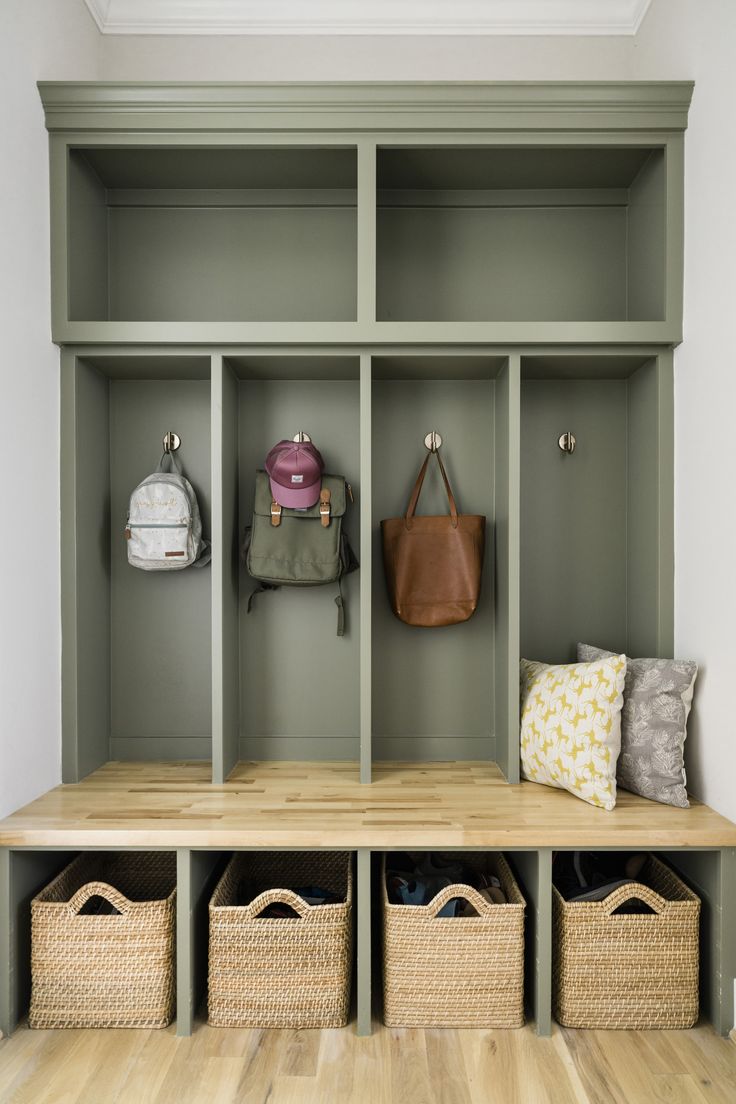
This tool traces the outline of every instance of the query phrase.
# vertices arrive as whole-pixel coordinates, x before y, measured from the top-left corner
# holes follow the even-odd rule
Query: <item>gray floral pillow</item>
[[[621,731],[621,750],[617,766],[617,783],[623,788],[655,801],[684,808],[689,806],[684,765],[684,748],[687,720],[692,703],[697,667],[695,662],[649,658],[627,658],[627,663]],[[616,654],[590,645],[577,644],[577,662],[589,662]]]

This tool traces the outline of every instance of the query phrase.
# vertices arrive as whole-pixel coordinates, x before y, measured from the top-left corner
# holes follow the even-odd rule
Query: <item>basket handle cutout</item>
[[[457,883],[445,887],[439,891],[431,901],[425,906],[428,917],[435,918],[446,904],[455,899],[466,900],[475,910],[478,917],[491,915],[494,908],[500,907],[486,901],[476,889],[468,885]]]
[[[277,903],[285,904],[294,910],[302,920],[309,916],[312,909],[299,895],[288,889],[271,889],[261,893],[246,907],[255,920],[269,905]]]
[[[665,911],[668,902],[661,895],[651,888],[641,883],[631,883],[616,888],[602,903],[603,910],[606,915],[611,915],[621,906],[634,899],[639,900],[650,907],[654,913],[659,915]]]
[[[93,897],[98,896],[110,903],[122,916],[129,910],[130,902],[122,893],[107,883],[96,881],[87,883],[78,889],[66,905],[72,915],[77,915],[88,901]]]

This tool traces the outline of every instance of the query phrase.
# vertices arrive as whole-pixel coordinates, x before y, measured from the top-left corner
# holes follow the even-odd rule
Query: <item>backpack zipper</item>
[[[181,523],[128,523],[124,532],[125,539],[128,540],[131,538],[131,530],[140,528],[145,529],[175,529],[182,528],[191,529],[191,522],[183,522]]]

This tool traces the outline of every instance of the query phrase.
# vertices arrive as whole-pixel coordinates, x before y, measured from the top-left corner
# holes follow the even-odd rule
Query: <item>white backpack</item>
[[[131,494],[125,532],[129,565],[148,571],[179,570],[191,566],[204,566],[211,558],[210,543],[202,538],[202,525],[196,494],[183,474],[178,459],[168,452],[163,455],[157,471],[146,477]]]

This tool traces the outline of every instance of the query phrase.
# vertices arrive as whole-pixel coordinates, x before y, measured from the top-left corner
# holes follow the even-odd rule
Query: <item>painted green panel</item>
[[[700,1008],[719,1033],[726,1034],[733,1028],[733,1000],[734,956],[729,945],[733,940],[733,922],[727,911],[736,907],[735,887],[731,888],[732,899],[726,903],[723,898],[721,856],[728,852],[664,852],[661,857],[679,873],[682,878],[701,899],[700,936]]]
[[[472,209],[382,208],[378,213],[378,318],[385,321],[446,319],[452,321],[507,320],[613,320],[626,318],[626,216],[624,208],[543,208]]]
[[[370,356],[365,354],[360,357],[360,484],[361,488],[360,507],[361,514],[359,559],[361,564],[360,587],[361,616],[360,621],[360,685],[359,690],[360,712],[360,777],[362,783],[370,783],[373,752],[372,747],[372,604],[373,600],[372,577],[373,542],[372,537],[372,389],[372,365]]]
[[[108,317],[108,219],[104,187],[92,168],[82,159],[73,154],[69,157],[68,170],[69,202],[68,210],[69,238],[68,276],[70,297],[69,304],[69,317],[73,319],[104,319]]]
[[[525,1003],[528,1014],[536,1022],[538,1034],[549,1034],[550,1005],[546,989],[546,975],[549,965],[547,960],[549,937],[545,940],[545,928],[550,917],[544,915],[545,903],[545,891],[541,882],[542,872],[540,868],[539,853],[535,851],[524,852],[505,852],[526,902],[524,940]]]
[[[212,405],[213,545],[212,574],[213,644],[212,655],[213,717],[213,782],[223,783],[237,761],[239,753],[239,647],[238,611],[239,593],[238,518],[238,384],[229,364],[219,356],[213,358]]]
[[[461,731],[452,731],[442,735],[393,733],[387,736],[373,734],[373,761],[432,762],[483,761],[495,758],[495,743],[493,735],[479,735],[467,734]],[[471,709],[457,715],[457,727],[467,725],[473,718]],[[392,703],[397,710],[398,704]],[[418,693],[423,693],[420,687]]]
[[[305,735],[255,734],[247,732],[240,737],[238,748],[238,757],[240,761],[258,762],[263,761],[346,761],[355,762],[359,760],[361,747],[358,733],[347,735],[327,735],[321,732]],[[325,716],[325,720],[329,722],[329,711]],[[312,726],[311,718],[308,723]]]
[[[494,620],[494,380],[460,379],[451,380],[374,380],[373,390],[373,730],[377,748],[389,758],[394,741],[404,749],[408,737],[458,737],[458,753],[464,740],[475,737],[487,742],[483,758],[494,759],[493,718]],[[424,436],[433,428],[441,432],[443,458],[461,512],[486,514],[488,522],[481,602],[475,614],[467,623],[434,629],[410,627],[399,622],[391,612],[384,584],[379,520],[403,514],[420,467],[425,458]],[[428,471],[418,511],[429,514],[448,513],[447,500],[436,463]],[[456,361],[456,375],[462,373],[462,357]]]
[[[195,1014],[206,1001],[208,948],[208,904],[226,857],[219,852],[206,852],[177,849],[176,973],[176,1033],[179,1037],[192,1035]]]
[[[240,592],[241,754],[250,759],[248,744],[250,733],[257,737],[257,746],[263,749],[264,737],[303,737],[301,759],[333,755],[333,742],[322,737],[341,737],[352,740],[352,754],[357,756],[359,727],[360,597],[360,570],[343,580],[347,619],[346,636],[337,638],[337,584],[306,588],[287,587],[256,596],[251,614],[247,613],[248,596],[257,585],[241,566]],[[356,554],[360,548],[360,421],[358,380],[277,380],[244,380],[240,383],[239,438],[239,484],[240,510],[239,533],[251,522],[256,469],[262,468],[268,451],[279,439],[291,439],[300,430],[308,433],[322,453],[327,471],[343,475],[353,487],[355,502],[349,506],[344,525]]]
[[[165,736],[171,749],[167,759],[185,758],[186,741],[179,746],[177,737],[211,737],[211,566],[172,572],[143,572],[128,565],[123,536],[130,494],[138,483],[158,466],[164,432],[175,429],[182,441],[179,458],[197,493],[206,537],[210,535],[210,381],[142,381],[114,380],[110,382],[110,560],[112,681],[111,734],[115,741]]]
[[[46,852],[1,850],[0,855],[0,1032],[8,1037],[28,1010],[31,986],[31,928],[30,901],[74,857],[72,853],[58,851]]]
[[[499,376],[496,386],[495,421],[495,552],[496,574],[495,655],[495,716],[496,758],[507,780],[512,783],[519,781],[518,672],[519,642],[519,525],[520,491],[519,483],[520,377],[519,356],[512,356]]]
[[[209,209],[128,208],[110,210],[110,318],[122,320],[308,320],[340,321],[356,318],[356,213],[349,208]]]
[[[660,577],[660,537],[667,540],[667,534],[660,534],[659,498],[666,490],[660,487],[658,416],[659,392],[658,363],[653,359],[631,377],[628,389],[628,456],[627,581],[628,652],[632,655],[649,656],[660,654],[659,625],[660,584],[666,583]],[[670,544],[674,536],[670,533]]]
[[[337,147],[314,149],[286,145],[280,148],[237,146],[230,148],[197,147],[168,149],[155,147],[120,148],[103,146],[74,152],[76,157],[83,158],[105,188],[128,189],[163,189],[177,191],[184,189],[355,189],[357,182],[356,149]]]
[[[626,469],[627,390],[626,381],[555,380],[522,382],[521,451],[521,654],[527,658],[563,663],[574,659],[576,642],[583,641],[622,651],[626,648],[626,540],[627,490]],[[577,448],[571,456],[558,448],[558,437],[569,429],[577,438]]]
[[[64,371],[74,371],[76,383],[75,480],[75,555],[77,699],[76,755],[74,764],[64,755],[64,780],[77,781],[109,759],[111,684],[111,658],[109,628],[111,605],[109,581],[110,547],[110,467],[108,443],[108,381],[81,359],[74,366],[65,364]]]
[[[373,898],[371,872],[372,856],[368,849],[360,848],[357,852],[357,892],[356,901],[357,923],[357,1025],[356,1029],[358,1036],[369,1036],[372,1031],[372,917]]]
[[[663,149],[651,153],[631,186],[628,213],[628,232],[627,285],[628,308],[627,317],[634,320],[665,319],[665,239],[666,219],[665,188],[665,157]]]
[[[332,131],[416,130],[422,138],[428,129],[450,131],[474,129],[501,131],[498,141],[507,141],[516,132],[547,131],[551,140],[557,131],[610,131],[615,139],[623,131],[684,130],[694,84],[688,81],[339,82],[284,83],[51,82],[38,82],[49,130],[133,131],[133,141],[144,145],[143,125],[154,141],[177,141],[176,130],[256,132],[250,141],[263,141],[279,132],[315,129],[326,142]],[[222,136],[226,145],[232,142],[230,132]]]
[[[113,761],[141,762],[210,760],[212,751],[212,739],[210,734],[202,735],[183,735],[179,733],[171,733],[163,735],[146,732],[143,736],[111,736],[107,758]],[[167,703],[174,700],[172,696],[167,698]]]
[[[472,190],[497,189],[604,189],[629,187],[651,152],[645,147],[565,147],[537,146],[521,147],[473,146],[471,139],[463,146],[458,135],[458,145],[452,148],[412,147],[380,148],[378,163],[378,188],[383,189],[467,189]]]

